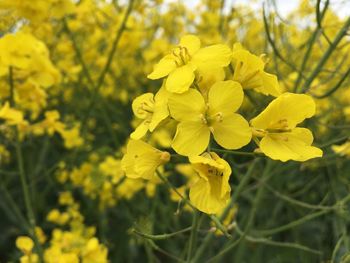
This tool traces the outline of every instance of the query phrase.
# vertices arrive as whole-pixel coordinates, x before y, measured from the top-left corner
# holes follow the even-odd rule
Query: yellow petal
[[[232,53],[229,47],[225,45],[221,44],[216,44],[218,45],[207,46],[209,47],[202,48],[195,53],[192,58],[191,62],[198,67],[199,70],[206,70],[214,68],[223,67],[227,66],[230,62],[231,61]]]
[[[282,91],[279,85],[276,75],[270,74],[262,71],[262,72],[259,73],[259,79],[260,77],[262,81],[262,85],[255,89],[258,91],[264,94],[265,95],[271,95],[277,97],[281,95],[282,93]]]
[[[144,119],[150,115],[149,111],[152,107],[153,109],[154,101],[154,95],[151,93],[145,93],[135,98],[132,103],[132,109],[134,114],[137,118]]]
[[[130,138],[135,139],[133,140],[138,140],[145,136],[149,128],[149,124],[150,124],[149,120],[145,120],[130,134]]]
[[[170,92],[177,93],[182,93],[187,91],[193,82],[195,77],[193,67],[188,64],[177,68],[169,74],[165,84],[166,89]]]
[[[24,121],[23,118],[23,113],[10,107],[9,102],[5,102],[5,103],[0,109],[0,119],[2,119],[6,120],[7,124],[12,125],[14,125],[22,123]]]
[[[121,168],[125,173],[127,177],[132,178],[140,178],[149,179],[153,177],[156,169],[160,165],[170,160],[170,156],[168,152],[163,152],[140,140],[130,140],[127,145],[127,153],[123,157],[121,161]]]
[[[153,71],[147,77],[147,78],[152,79],[158,79],[166,76],[176,68],[176,65],[174,57],[171,55],[167,55],[158,62],[154,67]]]
[[[265,110],[252,120],[251,121],[252,126],[256,128],[263,129],[276,129],[281,128],[281,123],[287,125],[285,128],[293,129],[297,124],[301,123],[305,118],[310,118],[315,114],[315,110],[316,106],[314,100],[310,96],[303,94],[285,93],[275,99],[267,106]]]
[[[269,134],[262,139],[260,143],[260,148],[263,153],[272,159],[276,160],[280,160],[284,162],[290,160],[301,161],[305,161],[312,158],[321,157],[323,154],[322,150],[316,147],[310,146],[313,140],[312,133],[308,129],[302,128],[296,128],[291,131],[292,132],[284,133]]]
[[[344,155],[350,156],[350,141],[348,141],[340,145],[334,145],[331,147],[334,152],[342,156],[346,156]]]
[[[191,55],[192,55],[199,50],[201,43],[199,38],[193,35],[186,35],[182,37],[180,41],[179,46],[185,47],[189,53]]]
[[[201,94],[196,89],[190,89],[186,92],[181,94],[172,94],[169,98],[168,102],[170,113],[173,118],[178,121],[195,121],[200,120],[200,115],[205,113],[205,102]]]
[[[211,69],[207,71],[202,71],[198,70],[196,73],[198,74],[199,78],[199,87],[202,94],[206,97],[207,97],[208,92],[212,85],[217,82],[225,79],[225,70],[222,68],[218,68],[214,69]]]
[[[215,114],[220,112],[224,115],[232,113],[236,111],[241,105],[243,101],[244,93],[243,95],[243,90],[241,86],[238,82],[230,80],[225,81],[218,81],[210,88],[208,96],[209,110],[209,114]]]
[[[172,143],[172,148],[178,153],[182,155],[188,156],[197,155],[201,154],[207,147],[209,143],[210,136],[210,132],[208,127],[200,122],[182,122],[178,124],[176,133]]]
[[[191,203],[198,209],[203,212],[209,214],[214,214],[218,213],[224,209],[229,201],[231,189],[228,182],[231,172],[230,168],[227,170],[225,170],[222,176],[209,176],[206,178],[200,177],[196,183],[191,187],[189,195]]]
[[[217,143],[223,147],[227,149],[238,149],[246,145],[250,142],[252,136],[252,132],[247,121],[239,114],[232,113],[232,114],[224,116],[222,121],[217,121],[212,124],[214,138]]]
[[[161,87],[161,89],[156,93],[155,98],[154,109],[151,121],[149,126],[149,130],[152,132],[158,125],[161,121],[168,117],[169,113],[168,106],[168,100],[170,93],[164,88],[166,87]]]

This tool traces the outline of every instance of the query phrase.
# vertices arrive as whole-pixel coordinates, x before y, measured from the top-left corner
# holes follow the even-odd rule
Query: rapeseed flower
[[[137,178],[152,179],[158,166],[162,165],[170,160],[170,154],[167,152],[163,152],[140,140],[130,140],[127,145],[127,152],[123,157],[121,163],[122,169],[125,173],[127,177],[132,178]]]
[[[212,133],[216,142],[223,147],[227,149],[238,149],[249,143],[251,139],[251,130],[247,122],[241,115],[234,113],[241,106],[243,99],[243,91],[241,85],[237,82],[231,80],[227,81],[221,81],[217,82],[209,89],[207,102],[200,92],[194,89],[189,89],[186,93],[180,94],[173,94],[169,99],[169,108],[172,117],[179,122],[172,146],[177,153],[188,156],[201,154],[208,146],[210,139],[210,134]]]
[[[148,131],[153,132],[160,122],[165,119],[169,115],[167,103],[168,101],[168,97],[169,93],[162,87],[155,96],[151,93],[146,93],[138,97],[133,101],[132,106],[133,111],[136,117],[143,120],[142,122],[135,130],[130,136],[132,139],[137,140],[141,139]]]
[[[266,155],[272,159],[276,160],[280,160],[284,162],[288,160],[303,161],[322,156],[322,150],[311,145],[313,141],[313,136],[311,131],[305,128],[295,127],[300,123],[306,119],[312,117],[315,113],[316,106],[314,101],[310,96],[302,94],[284,93],[269,104],[263,112],[261,112],[258,116],[251,120],[251,125],[253,126],[255,135],[262,138],[259,144],[260,150]]]
[[[229,178],[231,174],[231,169],[229,165],[225,160],[220,158],[216,153],[212,152],[208,153],[207,152],[200,156],[193,156],[189,157],[189,160],[195,170],[198,174],[198,181],[191,186],[189,195],[191,203],[198,209],[203,212],[209,214],[215,214],[221,212],[222,210],[227,204],[230,198],[230,193],[231,189],[229,183]]]
[[[266,95],[271,95],[277,97],[282,93],[276,76],[268,73],[264,71],[265,63],[262,58],[255,55],[246,50],[239,43],[235,43],[233,50],[233,59],[234,69],[233,80],[238,81],[242,85],[243,89],[253,89],[257,91]]]
[[[227,66],[230,62],[232,56],[230,48],[222,44],[212,45],[207,47],[201,48],[200,39],[193,35],[186,35],[182,37],[178,46],[173,49],[171,53],[162,58],[155,66],[153,71],[148,76],[149,79],[159,79],[168,76],[165,82],[165,87],[169,92],[180,93],[186,92],[189,89],[196,77],[195,73],[209,71]]]
[[[11,108],[8,102],[4,102],[6,103],[0,108],[0,119],[4,119],[8,125],[15,125],[23,123],[23,116],[22,112],[15,109]]]

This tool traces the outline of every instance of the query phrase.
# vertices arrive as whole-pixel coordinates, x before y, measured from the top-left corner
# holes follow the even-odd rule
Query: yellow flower
[[[75,147],[79,147],[83,144],[84,140],[83,139],[80,135],[80,125],[77,125],[70,129],[67,129],[59,130],[60,135],[61,135],[64,140],[64,144],[67,149],[71,149]]]
[[[343,144],[339,145],[333,145],[332,148],[333,151],[341,156],[346,156],[350,157],[350,141],[348,141]]]
[[[23,122],[23,116],[22,112],[11,108],[10,107],[8,102],[6,102],[0,110],[0,119],[4,119],[8,125],[15,125],[19,124]]]
[[[231,174],[231,169],[228,163],[222,159],[215,153],[211,152],[212,153],[205,153],[201,156],[192,156],[188,158],[193,167],[199,175],[198,181],[190,188],[189,196],[192,204],[201,211],[208,214],[215,214],[221,212],[222,210],[227,204],[230,198],[230,193],[231,189],[228,182]]]
[[[148,131],[153,132],[160,122],[165,119],[169,115],[167,103],[168,101],[168,92],[162,87],[155,96],[151,93],[146,93],[138,97],[133,101],[132,106],[133,111],[136,117],[144,120],[136,129],[130,136],[132,139],[137,140],[141,139]]]
[[[16,240],[16,247],[21,250],[24,254],[31,254],[32,251],[34,246],[34,243],[32,239],[26,236],[18,236]]]
[[[44,244],[47,238],[44,232],[41,227],[37,227],[36,225],[35,229],[35,233],[37,237],[39,242],[41,243],[39,244]]]
[[[30,1],[14,0],[2,0],[0,3],[0,8],[10,11],[13,11],[15,15],[21,18],[25,18],[31,20],[31,22],[38,23],[50,17],[59,18],[63,17],[63,16],[74,12],[74,4],[69,0],[34,0]]]
[[[206,103],[200,92],[194,89],[189,89],[185,94],[173,94],[169,99],[169,108],[172,117],[179,122],[172,146],[177,153],[188,156],[201,154],[207,147],[209,143],[211,132],[218,144],[227,149],[238,149],[249,143],[251,139],[251,130],[247,122],[241,115],[234,113],[241,105],[243,100],[243,93],[240,83],[230,80],[216,82],[210,89],[208,93],[208,99]]]
[[[254,133],[259,137],[263,137],[260,142],[260,148],[263,153],[272,159],[276,160],[280,160],[284,162],[288,160],[303,161],[313,158],[322,156],[322,150],[316,147],[311,146],[314,137],[309,129],[296,127],[297,124],[301,123],[304,119],[312,117],[315,113],[315,103],[311,97],[307,95],[301,94],[284,93],[269,104],[266,109],[251,121],[251,124],[255,129]]]
[[[125,173],[127,177],[132,178],[139,178],[150,179],[153,177],[157,167],[169,161],[170,159],[170,154],[167,152],[163,152],[140,140],[130,140],[127,146],[127,153],[123,157],[121,163],[122,169]]]
[[[65,127],[63,123],[59,121],[60,117],[60,113],[56,110],[52,110],[54,111],[46,111],[44,115],[45,115],[45,119],[42,121],[33,125],[32,128],[33,133],[37,135],[42,135],[45,131],[51,136],[56,132],[61,132],[63,131]]]
[[[22,32],[17,32],[14,34],[7,34],[0,39],[0,76],[7,74],[9,71],[9,67],[13,67],[14,71],[14,79],[23,78],[23,76],[27,75],[29,81],[43,87],[47,87],[59,82],[61,77],[59,72],[53,65],[49,58],[49,52],[45,44],[30,34]]]
[[[262,58],[255,55],[246,50],[238,43],[236,43],[233,49],[233,53],[234,71],[233,80],[238,81],[242,85],[243,89],[253,89],[266,95],[271,95],[276,97],[281,94],[281,90],[276,76],[268,73],[264,72],[265,63]]]
[[[230,62],[232,54],[229,47],[222,44],[212,45],[204,48],[200,48],[201,44],[199,38],[193,35],[186,35],[182,37],[178,46],[174,48],[172,52],[161,59],[158,64],[156,64],[152,73],[148,75],[148,79],[159,79],[168,76],[165,83],[165,86],[168,91],[176,93],[182,93],[187,91],[195,79],[195,73],[197,70],[202,72],[224,67],[227,66]]]
[[[82,258],[83,258],[82,262],[87,263],[94,263],[96,262],[101,263],[108,262],[107,258],[108,252],[107,248],[103,245],[101,245],[96,237],[92,237],[94,238],[89,239],[86,244],[85,247],[82,252]]]

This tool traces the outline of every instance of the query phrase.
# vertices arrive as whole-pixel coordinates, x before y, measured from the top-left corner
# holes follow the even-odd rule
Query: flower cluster
[[[322,156],[322,150],[311,145],[313,141],[312,131],[295,126],[314,115],[316,106],[312,98],[308,95],[283,92],[278,83],[277,77],[264,71],[265,63],[261,57],[256,56],[243,48],[241,44],[235,44],[232,51],[224,43],[201,48],[200,39],[193,35],[185,35],[171,52],[163,57],[147,77],[151,79],[164,78],[162,86],[156,94],[148,93],[142,94],[133,101],[132,108],[135,116],[144,120],[130,136],[133,140],[128,143],[127,152],[122,161],[122,167],[128,177],[150,179],[155,176],[157,167],[169,161],[170,157],[169,153],[160,151],[139,140],[149,132],[153,132],[168,119],[177,123],[176,133],[172,141],[171,146],[177,154],[186,156],[198,175],[198,180],[190,187],[189,196],[191,202],[198,209],[209,214],[217,214],[225,208],[230,198],[230,187],[228,182],[231,174],[231,169],[228,163],[210,150],[215,143],[225,149],[230,150],[240,149],[250,143],[253,138],[257,147],[254,152],[261,152],[271,159],[283,161],[293,160],[303,161]],[[244,100],[244,90],[252,89],[262,94],[276,96],[262,112],[248,122],[238,111]]]

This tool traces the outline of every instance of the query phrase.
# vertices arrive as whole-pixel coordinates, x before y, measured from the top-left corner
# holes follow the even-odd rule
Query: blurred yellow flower
[[[24,254],[30,254],[32,251],[34,247],[34,243],[32,239],[26,236],[18,236],[16,240],[16,244],[17,248],[21,250]]]
[[[13,34],[7,34],[0,39],[0,76],[6,75],[9,71],[9,67],[13,67],[14,71],[14,78],[22,78],[27,75],[27,80],[40,86],[47,87],[59,82],[61,77],[59,72],[52,63],[49,58],[49,52],[45,44],[30,34],[19,31]]]
[[[6,103],[1,107],[0,112],[0,119],[4,119],[8,125],[15,125],[19,124],[23,122],[23,116],[22,112],[14,109],[10,107],[8,102],[4,102]]]
[[[350,157],[350,141],[348,141],[340,145],[333,145],[332,148],[333,151],[341,156],[345,156]]]

